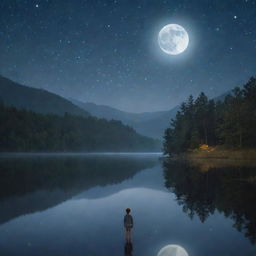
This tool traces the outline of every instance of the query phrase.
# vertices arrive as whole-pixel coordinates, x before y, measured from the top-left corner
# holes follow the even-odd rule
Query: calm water
[[[162,160],[155,154],[140,154],[70,155],[60,154],[56,155],[1,155],[0,160],[0,255],[34,256],[81,255],[85,256],[122,255],[155,256],[162,247],[169,244],[178,244],[185,248],[190,256],[226,256],[230,255],[249,256],[256,255],[256,168],[252,166],[244,167],[242,163],[204,162],[196,162],[192,163]],[[135,225],[133,232],[133,246],[125,248],[123,226],[124,208],[131,207]]]

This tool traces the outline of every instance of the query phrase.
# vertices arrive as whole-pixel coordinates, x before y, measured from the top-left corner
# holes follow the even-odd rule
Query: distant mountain
[[[94,118],[85,110],[74,104],[70,101],[60,96],[45,90],[33,88],[22,85],[0,76],[0,103],[2,102],[3,106],[0,104],[3,125],[2,130],[6,131],[5,142],[1,146],[1,151],[61,151],[101,151],[159,151],[161,146],[159,142],[136,133],[133,129],[123,124],[119,121],[111,121]],[[37,113],[38,115],[24,111],[20,113],[20,110],[28,110]],[[52,116],[45,117],[44,114],[54,114],[58,116]],[[10,107],[15,107],[18,111],[8,108]],[[79,116],[82,118],[76,118],[69,115]],[[19,121],[19,127],[14,124]],[[105,117],[99,115],[96,117]],[[7,134],[11,135],[8,138]]]
[[[167,127],[169,126],[171,119],[175,118],[177,112],[179,108],[179,106],[177,106],[172,109],[167,111],[155,112],[152,113],[152,118],[148,118],[148,119],[141,122],[136,123],[136,127],[133,128],[138,131],[140,133],[149,136],[153,138],[163,139],[164,132]],[[145,114],[149,114],[151,113],[147,113]]]
[[[128,125],[132,127],[139,133],[153,138],[162,139],[164,131],[168,126],[171,119],[174,118],[179,108],[178,106],[168,111],[149,112],[139,113],[131,113],[119,110],[108,106],[82,102],[74,99],[69,99],[76,105],[93,115],[100,118],[105,118],[109,120],[113,119],[122,121],[123,123]]]
[[[89,116],[88,112],[85,111],[66,99],[60,96],[42,89],[38,89],[25,86],[19,84],[1,76],[0,77],[0,99],[5,105],[9,106],[13,106],[19,109],[31,110],[35,112],[44,114],[51,113],[61,115],[65,114],[66,112],[72,114],[84,116]]]
[[[123,111],[104,105],[99,105],[92,103],[87,103],[73,99],[66,99],[60,96],[45,90],[33,88],[21,85],[1,76],[0,77],[0,99],[6,106],[13,106],[21,110],[21,108],[44,114],[49,113],[62,115],[66,112],[72,114],[86,116],[91,115],[109,120],[119,120],[135,129],[139,133],[143,135],[161,140],[165,130],[169,125],[172,118],[174,118],[179,108],[179,105],[170,110],[166,111],[135,113],[131,113]],[[224,100],[225,96],[231,92],[227,92],[214,99],[216,100]]]
[[[70,99],[73,103],[88,112],[92,115],[100,118],[104,118],[108,120],[119,120],[135,129],[138,133],[154,138],[162,140],[164,133],[165,129],[169,126],[171,119],[174,119],[178,110],[179,110],[180,106],[176,106],[170,110],[164,111],[151,112],[137,113],[131,113],[119,110],[109,106],[103,105],[98,105],[94,103],[90,103],[79,101],[74,99]],[[213,99],[216,101],[223,101],[227,95],[228,95],[232,92],[228,91]]]

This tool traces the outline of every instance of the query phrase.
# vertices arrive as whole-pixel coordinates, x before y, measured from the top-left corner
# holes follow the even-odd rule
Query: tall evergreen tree
[[[166,130],[164,138],[164,150],[165,154],[178,153],[197,148],[202,144],[207,144],[212,146],[217,145],[223,145],[234,148],[256,148],[256,142],[256,78],[252,77],[244,86],[243,89],[235,88],[230,95],[226,96],[223,102],[216,102],[213,100],[209,100],[203,92],[194,100],[192,96],[189,96],[188,100],[181,104],[180,111],[178,111],[175,119],[171,123],[170,127]]]

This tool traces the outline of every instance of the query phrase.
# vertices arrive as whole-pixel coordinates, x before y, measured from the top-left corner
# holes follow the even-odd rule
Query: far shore
[[[191,152],[183,153],[179,155],[174,155],[170,157],[171,160],[184,161],[189,161],[193,165],[199,167],[200,171],[205,172],[212,168],[229,167],[233,166],[236,167],[249,167],[256,168],[256,150],[217,150],[212,152]],[[253,178],[253,183],[256,183],[255,178]]]
[[[256,162],[256,149],[252,149],[234,150],[222,150],[216,149],[218,150],[208,151],[200,151],[186,152],[179,155],[175,155],[170,158],[174,159],[178,159],[197,160],[205,160],[209,159],[216,160],[224,160],[245,161],[252,161]]]

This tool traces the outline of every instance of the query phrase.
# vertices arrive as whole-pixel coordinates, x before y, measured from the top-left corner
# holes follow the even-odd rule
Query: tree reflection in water
[[[174,161],[166,159],[163,163],[165,182],[165,186],[172,192],[176,194],[178,204],[183,206],[183,211],[192,219],[196,214],[203,222],[217,210],[222,213],[228,218],[234,219],[234,226],[238,231],[243,232],[245,236],[249,238],[252,243],[256,245],[256,167],[239,162],[226,162],[223,160],[210,161],[206,160],[198,161]]]
[[[101,155],[97,156],[83,155],[65,155],[55,156],[55,154],[43,156],[32,156],[0,158],[0,224],[4,223],[12,219],[25,214],[42,211],[55,206],[63,202],[84,191],[96,186],[105,186],[109,184],[116,184],[133,177],[137,173],[142,170],[154,166],[157,162],[157,158],[149,158],[126,156],[107,156]]]

